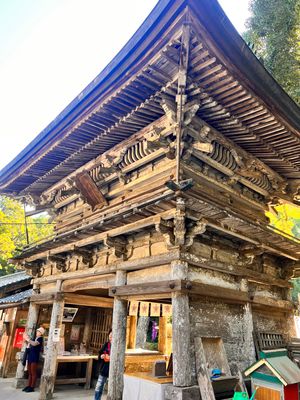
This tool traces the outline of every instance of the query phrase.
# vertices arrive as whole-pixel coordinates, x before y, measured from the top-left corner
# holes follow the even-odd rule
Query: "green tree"
[[[10,263],[10,259],[18,254],[21,250],[27,244],[24,209],[21,203],[6,196],[0,196],[0,276],[14,271],[14,266]],[[47,237],[53,233],[53,225],[49,224],[49,216],[40,214],[38,217],[28,217],[27,222],[29,242],[32,243]]]
[[[250,8],[251,16],[247,22],[247,29],[244,34],[244,38],[247,42],[252,44],[257,57],[261,59],[268,70],[291,97],[300,105],[300,0],[250,0]]]

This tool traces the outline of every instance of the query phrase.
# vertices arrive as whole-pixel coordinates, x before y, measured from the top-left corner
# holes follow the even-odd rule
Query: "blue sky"
[[[0,107],[1,113],[0,124],[1,146],[0,169],[15,157],[41,130],[45,128],[90,81],[101,71],[133,34],[153,8],[157,0],[0,0]],[[245,19],[248,15],[248,0],[218,0],[239,32],[243,32]]]

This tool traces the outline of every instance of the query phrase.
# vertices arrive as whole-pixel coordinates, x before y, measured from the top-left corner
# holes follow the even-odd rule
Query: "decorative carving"
[[[183,122],[184,126],[188,126],[193,120],[195,116],[201,105],[200,101],[197,99],[195,99],[185,104],[183,108],[184,113]]]
[[[92,249],[92,253],[90,258],[89,267],[91,268],[96,266],[98,262],[99,258],[99,246],[98,248],[97,246]]]
[[[122,172],[121,164],[123,160],[125,154],[126,154],[127,149],[126,147],[121,150],[113,154],[108,154],[102,159],[102,163],[100,165],[100,174],[109,173],[116,173],[120,182],[124,184],[128,183],[129,180],[127,175]]]
[[[115,237],[111,237],[107,236],[104,240],[104,244],[108,249],[112,250],[112,253],[115,257],[120,258],[124,260],[127,258],[127,251],[126,246],[127,242],[126,238],[125,238],[121,236]]]
[[[287,193],[291,196],[294,202],[299,205],[300,203],[300,179],[289,179],[288,181],[288,185],[286,188]]]
[[[185,246],[188,248],[192,246],[194,241],[194,238],[198,235],[203,234],[206,230],[207,224],[204,222],[200,220],[196,222],[193,225],[188,228],[185,241]]]
[[[199,142],[195,142],[194,145],[195,150],[200,151],[206,153],[211,153],[213,150],[213,145],[211,143]]]
[[[164,111],[170,126],[171,126],[175,125],[177,121],[176,112],[177,107],[174,101],[168,98],[163,97],[160,103],[162,108]]]
[[[168,221],[161,219],[160,218],[159,224],[158,222],[155,226],[156,231],[160,233],[161,233],[168,248],[174,246],[175,242],[175,240],[173,228],[174,226],[173,221]]]
[[[259,245],[245,244],[239,247],[239,255],[238,259],[241,264],[244,265],[251,265],[253,262],[255,257],[263,254],[265,250],[260,246]]]
[[[167,158],[172,159],[176,158],[175,157],[175,148],[171,145],[173,145],[173,143],[170,137],[165,137],[160,133],[164,130],[161,128],[154,127],[153,131],[146,138],[146,149],[150,151],[154,151],[161,148],[164,148],[168,150],[166,153]]]
[[[45,263],[42,261],[36,261],[38,262],[30,263],[25,263],[27,262],[22,263],[22,267],[23,267],[28,270],[29,269],[31,275],[36,278],[39,278],[43,276],[45,271]]]
[[[178,197],[177,200],[176,208],[176,212],[174,220],[174,228],[175,244],[178,245],[184,245],[185,243],[185,238],[186,230],[185,221],[186,217],[185,208],[185,200],[182,198]]]
[[[70,265],[70,264],[66,262],[67,260],[66,256],[58,255],[52,255],[48,257],[49,261],[55,263],[56,267],[56,269],[62,272],[67,272]]]
[[[73,254],[77,256],[81,257],[81,262],[89,267],[91,267],[92,262],[92,258],[93,254],[92,251],[87,249],[75,247]]]

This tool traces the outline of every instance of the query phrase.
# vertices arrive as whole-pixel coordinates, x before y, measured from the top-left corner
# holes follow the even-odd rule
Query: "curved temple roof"
[[[0,171],[0,193],[30,193],[38,195],[70,173],[160,117],[163,113],[160,103],[160,97],[163,92],[171,93],[178,69],[178,36],[183,24],[188,21],[192,24],[193,34],[189,71],[193,86],[201,89],[203,104],[199,112],[199,116],[242,147],[259,158],[284,177],[300,179],[300,114],[297,106],[264,68],[236,31],[216,0],[161,0],[131,39],[101,73],[63,110],[61,114],[26,147],[16,158]]]

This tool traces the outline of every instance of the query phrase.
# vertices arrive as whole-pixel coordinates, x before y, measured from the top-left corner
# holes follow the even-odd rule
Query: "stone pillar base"
[[[165,400],[200,400],[201,398],[199,387],[200,386],[179,387],[172,386],[168,386],[165,391]]]
[[[13,381],[12,386],[17,389],[22,388],[26,386],[27,386],[28,379],[22,378],[15,378]]]

